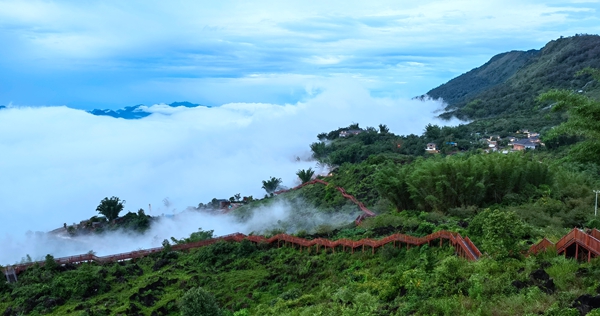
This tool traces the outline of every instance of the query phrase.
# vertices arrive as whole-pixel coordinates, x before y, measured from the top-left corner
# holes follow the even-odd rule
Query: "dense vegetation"
[[[509,228],[495,230],[496,236],[516,245],[526,232],[524,224],[508,212],[483,212],[464,232],[476,237],[481,248],[497,258],[486,257],[477,262],[468,262],[453,255],[453,247],[435,245],[407,248],[385,247],[373,255],[369,251],[316,253],[290,248],[264,244],[255,245],[249,242],[235,243],[219,243],[185,253],[165,252],[133,262],[122,262],[102,266],[90,263],[74,266],[47,265],[28,269],[16,284],[2,284],[0,291],[0,310],[5,310],[4,315],[38,314],[71,315],[178,315],[183,304],[192,304],[184,299],[201,288],[212,295],[201,300],[209,303],[213,294],[220,311],[208,315],[402,315],[410,314],[463,315],[514,315],[543,313],[547,315],[579,315],[574,300],[584,294],[595,295],[599,286],[600,261],[581,263],[548,253],[539,256],[499,259],[503,250],[486,238],[488,225]],[[405,231],[414,234],[424,234],[444,222],[458,230],[462,229],[447,218],[433,216],[429,213],[409,214],[404,212],[367,220],[364,227],[343,229],[335,232],[335,238],[377,237],[392,231]],[[506,233],[520,231],[513,237]]]
[[[427,95],[433,98],[441,98],[448,102],[447,113],[441,116],[446,117],[456,116],[460,118],[485,118],[499,116],[524,117],[533,117],[541,114],[536,109],[538,95],[551,89],[565,89],[573,91],[581,91],[598,98],[600,94],[600,85],[589,78],[572,76],[578,71],[586,67],[600,68],[600,35],[577,35],[572,37],[561,38],[550,42],[539,51],[517,52],[504,53],[493,57],[488,63],[452,80],[447,83],[428,92]]]
[[[319,141],[310,145],[315,160],[332,168],[325,185],[315,184],[277,196],[282,179],[273,176],[261,183],[267,194],[262,200],[235,194],[229,201],[244,204],[231,212],[240,222],[280,204],[292,210],[289,218],[257,232],[270,235],[285,231],[306,238],[380,238],[397,232],[421,237],[439,230],[451,230],[470,237],[484,254],[476,263],[454,256],[453,248],[435,243],[413,248],[385,246],[375,253],[358,251],[312,252],[271,244],[221,242],[187,252],[174,252],[168,239],[163,242],[164,251],[135,261],[98,265],[94,263],[60,266],[48,255],[44,267],[34,266],[19,275],[19,283],[0,283],[0,311],[6,315],[199,315],[452,315],[600,315],[600,285],[600,257],[586,264],[549,252],[525,257],[528,247],[545,236],[555,241],[574,227],[600,228],[600,221],[593,216],[594,191],[600,183],[600,103],[591,93],[568,90],[546,90],[552,79],[533,90],[546,92],[535,98],[539,108],[534,117],[507,115],[489,108],[496,101],[490,91],[505,92],[507,107],[524,109],[503,86],[526,75],[536,85],[543,69],[527,68],[563,55],[560,68],[565,71],[584,69],[570,83],[600,79],[600,72],[575,61],[598,48],[586,46],[596,36],[578,36],[550,42],[541,52],[511,53],[500,56],[469,76],[482,77],[471,84],[480,96],[486,94],[487,101],[480,104],[489,118],[454,127],[425,126],[422,135],[395,135],[384,125],[362,129],[356,124],[318,135]],[[103,230],[122,229],[144,231],[153,221],[141,210],[118,218],[119,198],[102,200],[98,211],[114,220]],[[495,139],[500,145],[509,136],[523,137],[516,131],[533,128],[539,131],[547,146],[522,152],[486,153],[489,144],[482,139]],[[357,226],[351,221],[360,211],[335,189],[339,185],[378,214]],[[212,238],[213,231],[197,231],[188,238],[170,240],[177,244]],[[303,183],[315,176],[311,169],[296,172]],[[215,199],[197,209],[218,208],[221,201]],[[425,151],[428,142],[437,144],[436,151]]]

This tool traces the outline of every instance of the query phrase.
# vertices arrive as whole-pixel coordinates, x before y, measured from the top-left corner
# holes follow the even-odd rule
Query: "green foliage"
[[[200,287],[196,287],[198,288],[193,288],[187,291],[181,300],[180,306],[181,314],[183,316],[218,316],[223,315],[213,295],[208,292]]]
[[[58,265],[53,256],[49,254],[47,254],[45,258],[44,268],[49,271],[53,271],[57,269],[58,267]]]
[[[96,211],[103,215],[110,221],[114,220],[114,219],[118,218],[120,212],[123,210],[125,201],[121,200],[117,197],[114,196],[110,198],[105,197],[100,203],[96,209]]]
[[[582,76],[573,78],[573,74],[587,67],[599,67],[600,45],[600,36],[594,35],[577,35],[572,37],[561,38],[550,42],[541,50],[515,51],[500,54],[493,57],[489,62],[478,68],[472,70],[426,93],[429,97],[444,99],[449,105],[443,117],[456,116],[460,118],[480,118],[504,116],[531,118],[537,116],[544,117],[535,109],[536,105],[535,99],[539,94],[554,88],[598,93],[598,87],[589,84],[589,79]],[[590,73],[588,69],[584,73]]]
[[[268,180],[263,180],[262,182],[263,184],[262,188],[268,193],[266,194],[271,194],[279,189],[282,181],[281,178],[278,178],[272,177]]]
[[[130,231],[134,232],[143,233],[150,228],[151,220],[151,216],[146,215],[143,209],[139,209],[137,213],[129,212],[125,215],[120,218],[118,225],[114,228],[121,228]]]
[[[539,100],[543,102],[548,101],[554,101],[552,111],[559,111],[566,110],[568,114],[568,120],[552,130],[546,135],[546,139],[551,141],[565,135],[581,137],[584,140],[571,147],[570,152],[570,158],[582,162],[592,162],[600,165],[600,102],[580,93],[567,90],[557,90],[555,89],[540,95]],[[586,68],[586,73],[591,73],[597,76],[600,70],[596,69]]]
[[[206,240],[210,239],[214,237],[214,230],[209,230],[205,231],[201,229],[203,228],[198,228],[198,231],[191,234],[190,237],[184,238],[178,240],[172,237],[171,238],[172,241],[176,244],[182,244],[200,241]]]
[[[415,205],[410,194],[408,182],[408,177],[414,169],[412,165],[404,165],[389,163],[379,169],[375,176],[375,182],[374,184],[380,194],[393,203],[397,211],[400,211],[410,209],[414,209]]]
[[[398,210],[409,209],[415,207],[422,210],[447,212],[449,209],[472,206],[483,207],[498,203],[517,202],[524,200],[533,193],[538,186],[552,184],[551,172],[547,166],[536,161],[531,156],[516,153],[505,155],[498,154],[463,156],[453,156],[442,158],[421,159],[408,166],[393,165],[389,164],[379,169],[375,176],[375,184],[380,194],[390,200]]]
[[[307,169],[298,170],[296,174],[300,179],[302,182],[303,183],[310,182],[315,172],[312,168],[309,168]]]
[[[507,211],[486,209],[473,218],[469,226],[469,232],[471,237],[481,241],[480,246],[481,250],[486,252],[495,258],[502,259],[509,257],[518,257],[524,248],[521,242],[524,236],[528,235],[528,228],[524,222],[519,218],[515,212]]]

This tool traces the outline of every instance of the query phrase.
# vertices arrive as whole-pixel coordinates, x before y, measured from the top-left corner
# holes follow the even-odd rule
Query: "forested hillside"
[[[427,95],[433,98],[443,98],[448,104],[444,117],[454,116],[467,119],[484,118],[501,115],[518,116],[530,116],[539,115],[535,109],[538,104],[535,100],[539,94],[552,89],[565,89],[577,91],[593,96],[598,96],[600,92],[600,85],[592,80],[589,76],[575,76],[576,72],[586,67],[600,68],[600,35],[577,35],[572,37],[561,38],[548,43],[540,50],[532,50],[525,52],[519,52],[515,51],[494,56],[489,62],[429,91]]]
[[[318,239],[361,241],[362,247],[309,247],[288,241],[224,240],[201,247],[182,250],[179,245],[211,239],[214,231],[197,231],[188,238],[165,240],[153,254],[121,262],[103,261],[61,265],[49,254],[43,264],[32,264],[18,275],[18,282],[0,284],[0,312],[5,316],[32,315],[462,315],[600,315],[600,242],[592,229],[600,229],[600,221],[594,214],[595,192],[600,186],[600,100],[592,92],[599,87],[600,70],[583,66],[596,64],[599,36],[578,36],[555,40],[538,52],[511,52],[497,57],[481,68],[437,91],[452,93],[451,99],[463,103],[473,95],[456,93],[461,86],[475,88],[484,118],[456,126],[424,125],[422,135],[396,135],[384,124],[362,128],[358,123],[317,134],[318,141],[309,145],[315,162],[328,171],[318,175],[311,169],[297,171],[298,180],[307,185],[286,191],[277,176],[263,181],[264,198],[242,197],[239,193],[229,199],[230,210],[216,199],[187,211],[223,214],[240,224],[257,219],[272,223],[249,235],[271,237],[284,232],[313,242]],[[124,230],[137,235],[156,222],[142,210],[118,218],[118,212],[104,212],[109,202],[118,206],[119,198],[104,199],[96,210],[107,217],[96,230],[72,228],[70,234],[104,234]],[[393,242],[378,248],[366,246],[393,234],[421,237],[443,231],[467,237],[482,254],[465,259],[459,244],[450,245],[448,240],[428,240],[419,245]],[[538,253],[529,252],[531,246],[544,239],[547,246],[574,230],[599,246],[567,240],[562,250],[552,246]],[[377,215],[355,221],[363,205]],[[269,222],[273,210],[290,213]],[[454,105],[456,115],[475,107]],[[500,101],[505,107],[494,108]]]

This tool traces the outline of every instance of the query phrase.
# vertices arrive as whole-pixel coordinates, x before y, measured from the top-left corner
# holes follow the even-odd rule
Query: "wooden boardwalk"
[[[330,251],[334,253],[338,251],[362,252],[369,251],[373,254],[380,248],[391,243],[395,247],[404,247],[408,248],[425,244],[442,246],[445,244],[453,247],[457,255],[471,261],[477,260],[482,254],[467,236],[463,237],[460,234],[448,231],[439,231],[423,237],[416,237],[403,234],[394,234],[378,240],[368,238],[355,241],[347,239],[330,240],[322,238],[312,239],[306,239],[286,234],[280,234],[267,238],[263,236],[247,235],[237,233],[206,240],[184,244],[174,245],[172,249],[178,251],[183,251],[207,246],[221,241],[232,242],[239,242],[246,240],[257,244],[264,243],[279,246],[289,246],[310,252]],[[141,258],[156,253],[164,251],[162,247],[148,249],[100,257],[93,254],[85,254],[59,258],[54,259],[60,265],[88,262],[95,262],[101,264]],[[9,275],[15,275],[36,264],[42,266],[46,263],[43,261],[24,263],[10,266],[3,269],[9,282],[16,278],[8,279]]]
[[[377,215],[367,208],[363,203],[359,201],[353,196],[347,193],[344,188],[340,187],[335,187],[335,189],[341,193],[344,198],[348,199],[358,206],[363,213],[355,219],[355,224],[359,225],[365,217],[373,217]],[[331,184],[320,179],[314,179],[314,180],[306,182],[293,188],[285,190],[282,190],[274,192],[276,195],[291,191],[292,190],[296,190],[308,185],[319,183],[327,186],[327,185]]]
[[[592,258],[600,255],[600,231],[594,229],[587,233],[579,228],[575,228],[564,236],[555,244],[545,238],[530,247],[529,253],[536,254],[543,251],[549,251],[550,249],[569,258],[574,258],[581,261],[587,260],[589,262]]]

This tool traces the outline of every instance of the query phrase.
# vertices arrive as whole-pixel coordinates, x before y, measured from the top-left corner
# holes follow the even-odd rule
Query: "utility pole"
[[[598,198],[598,193],[600,193],[600,190],[593,190],[593,192],[594,192],[596,196],[595,197],[595,215],[597,218],[597,214]]]

